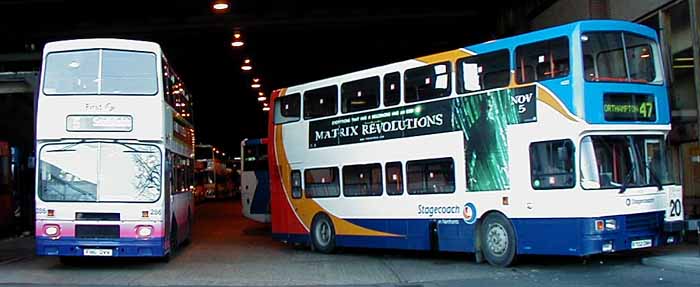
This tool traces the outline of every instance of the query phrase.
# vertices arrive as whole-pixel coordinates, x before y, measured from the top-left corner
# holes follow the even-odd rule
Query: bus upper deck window
[[[404,75],[404,92],[405,102],[413,102],[449,96],[451,91],[450,88],[450,62],[444,62],[442,63],[419,67],[407,70]]]
[[[472,56],[460,59],[457,64],[457,79],[458,85],[457,89],[459,94],[508,86],[510,79],[510,58],[508,49],[494,52]]]
[[[367,78],[344,83],[341,86],[341,100],[342,112],[347,113],[377,108],[379,105],[379,76]]]
[[[400,103],[401,91],[401,77],[399,72],[394,72],[384,75],[384,88],[383,86],[384,104],[386,106],[391,106],[396,105]]]
[[[526,83],[567,76],[569,73],[569,49],[568,38],[563,37],[553,39],[520,46],[516,48],[516,79],[517,83]]]
[[[337,114],[338,109],[337,105],[338,97],[338,90],[337,86],[333,85],[304,92],[303,99],[304,119],[310,119],[333,115]]]

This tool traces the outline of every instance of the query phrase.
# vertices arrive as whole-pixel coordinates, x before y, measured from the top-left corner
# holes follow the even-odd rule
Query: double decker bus
[[[229,183],[229,179],[232,179],[231,174],[218,150],[211,145],[205,144],[196,145],[195,155],[197,163],[196,176],[196,188],[202,199],[221,199],[228,198],[233,196],[233,187]]]
[[[62,260],[78,256],[151,257],[168,258],[179,244],[190,239],[194,215],[193,197],[194,131],[192,123],[192,97],[165,58],[159,44],[149,42],[115,39],[83,39],[47,43],[43,53],[42,75],[39,93],[37,118],[36,231],[36,251],[37,255],[60,256]]]
[[[241,157],[240,161],[241,171],[241,199],[242,213],[245,217],[258,222],[265,223],[270,223],[270,197],[267,146],[268,142],[266,138],[258,139],[244,139],[241,143]]]
[[[678,242],[683,223],[681,186],[673,181],[666,144],[670,126],[669,103],[657,36],[651,28],[627,22],[608,20],[581,21],[391,64],[274,91],[271,96],[274,108],[268,119],[273,236],[284,241],[310,244],[316,251],[331,252],[338,246],[474,252],[478,261],[486,260],[492,265],[507,266],[520,254],[566,255],[577,256],[659,246]]]

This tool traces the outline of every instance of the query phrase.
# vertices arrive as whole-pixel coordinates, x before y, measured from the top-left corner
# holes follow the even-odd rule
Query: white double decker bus
[[[48,43],[44,49],[37,117],[36,236],[36,251],[38,255],[59,256],[64,259],[80,256],[112,256],[125,257],[148,256],[168,258],[179,244],[190,239],[194,213],[193,204],[194,131],[192,123],[192,98],[165,58],[158,43],[116,39],[84,39]]]
[[[276,90],[270,95],[274,111],[269,114],[268,145],[273,236],[286,242],[307,243],[320,252],[331,252],[339,246],[470,252],[496,266],[510,265],[517,255],[530,254],[582,256],[678,243],[683,225],[682,188],[673,179],[666,147],[666,136],[670,128],[669,103],[656,32],[644,26],[621,21],[593,20],[579,22],[465,47]]]

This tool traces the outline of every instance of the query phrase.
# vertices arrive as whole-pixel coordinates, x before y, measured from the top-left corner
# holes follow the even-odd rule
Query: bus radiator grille
[[[628,215],[625,217],[626,229],[627,232],[652,231],[661,229],[663,217],[663,213],[658,213],[645,213]]]
[[[76,238],[120,238],[120,227],[117,225],[76,225],[75,232]]]

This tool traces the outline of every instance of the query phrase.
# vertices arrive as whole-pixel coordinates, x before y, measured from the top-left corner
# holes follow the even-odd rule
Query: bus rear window
[[[108,50],[87,50],[85,51],[76,51],[51,53],[47,55],[44,79],[44,93],[48,95],[99,95],[103,94],[114,95],[155,95],[158,90],[156,55],[152,53],[143,52]]]
[[[281,97],[280,97],[275,100],[275,104],[274,109],[275,109],[274,120],[275,124],[280,124],[297,121],[300,119],[300,93],[296,93]]]

